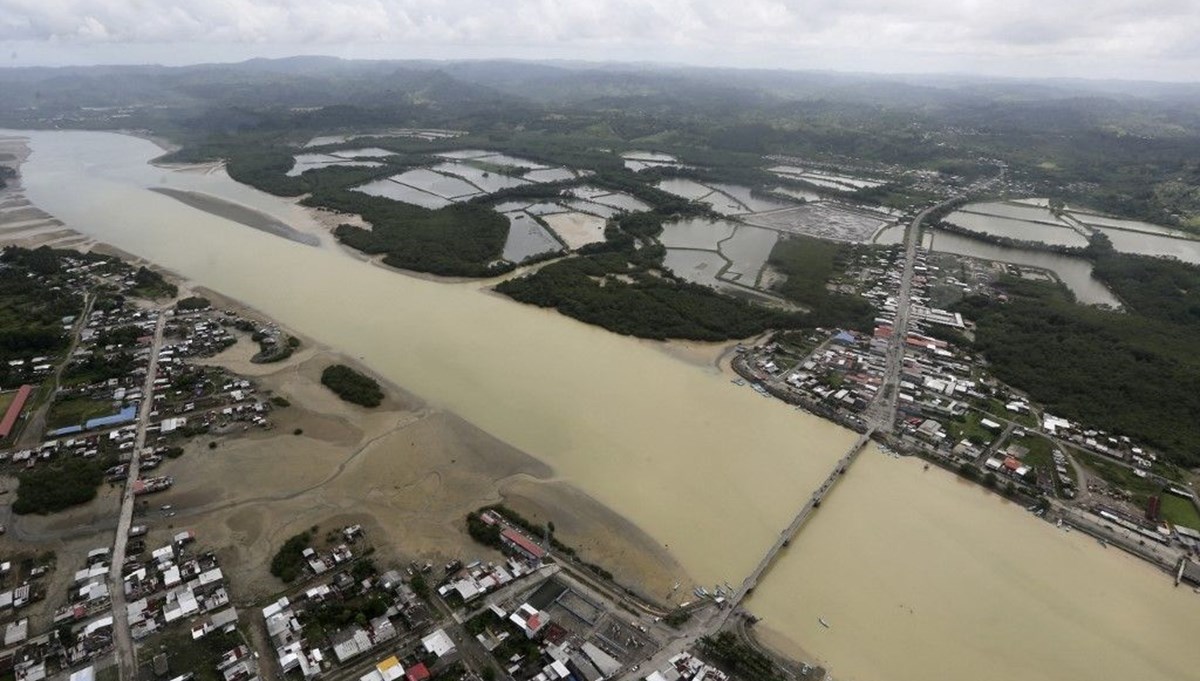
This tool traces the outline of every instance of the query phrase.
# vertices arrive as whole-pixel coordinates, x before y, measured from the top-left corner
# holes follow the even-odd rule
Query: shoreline
[[[578,550],[582,558],[612,571],[619,586],[630,588],[652,602],[662,601],[653,595],[688,574],[676,558],[629,519],[608,508],[577,487],[560,479],[549,465],[502,442],[449,411],[432,409],[417,396],[363,364],[358,358],[350,357],[298,333],[303,349],[282,363],[252,365],[231,356],[217,357],[216,364],[264,383],[264,388],[299,391],[303,396],[287,395],[295,403],[309,402],[321,408],[307,410],[320,426],[304,425],[305,432],[327,430],[341,434],[334,438],[340,448],[352,446],[344,428],[375,434],[370,438],[391,441],[414,428],[432,430],[423,437],[427,446],[442,456],[422,455],[429,480],[457,479],[462,493],[450,494],[437,518],[426,520],[418,542],[380,520],[367,522],[378,527],[380,535],[393,537],[389,547],[408,555],[447,558],[482,555],[491,550],[466,537],[465,513],[493,503],[508,503],[530,517],[554,519],[560,539]],[[389,396],[389,415],[405,414],[405,425],[389,436],[378,432],[381,415],[342,404],[301,368],[317,360],[345,362],[378,380]],[[195,283],[166,268],[74,230],[66,229],[77,249],[108,254],[161,272],[179,286],[181,298],[191,293],[208,297],[217,309],[231,309],[244,316],[285,327],[254,307]],[[374,498],[376,493],[344,489],[316,508],[361,514],[360,507],[388,507],[388,516],[398,511],[417,512],[393,499],[386,503]],[[195,475],[202,489],[181,485],[167,495],[188,495],[177,505],[183,515],[189,496],[200,502],[215,479],[239,480],[241,476],[213,475],[211,471]],[[294,444],[287,428],[279,428],[267,437],[257,433],[230,441],[259,442],[270,440]],[[0,232],[0,241],[30,247],[42,245],[44,229],[15,239]],[[475,456],[475,469],[450,473],[462,459],[462,448],[486,451],[486,456]],[[261,561],[234,558],[233,564],[258,563],[262,576],[271,579]],[[14,182],[0,197],[3,201],[23,192]],[[189,445],[189,454],[214,438],[204,435]],[[92,503],[80,512],[104,515]],[[378,467],[371,454],[360,465]],[[254,345],[247,339],[240,339],[235,349]],[[358,455],[372,447],[357,441]],[[196,508],[193,515],[202,520],[207,512]],[[213,540],[230,530],[215,528]],[[498,462],[505,466],[503,474],[496,474]],[[0,228],[8,222],[0,212]],[[218,516],[228,516],[226,511],[212,510]],[[299,516],[311,508],[296,509]],[[230,525],[212,519],[203,522]],[[227,545],[238,543],[229,535]],[[367,478],[377,479],[391,470]],[[454,507],[447,515],[445,504]],[[269,508],[265,500],[257,505]]]

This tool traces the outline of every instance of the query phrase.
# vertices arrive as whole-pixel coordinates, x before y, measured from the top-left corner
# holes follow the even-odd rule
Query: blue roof
[[[91,429],[131,422],[136,420],[137,404],[133,404],[112,415],[90,419],[85,424],[85,429]]]
[[[846,331],[841,331],[832,339],[836,342],[847,343],[852,343],[856,340],[854,336],[850,333]]]
[[[46,436],[53,437],[81,432],[84,427],[77,425],[73,425],[46,432]]]

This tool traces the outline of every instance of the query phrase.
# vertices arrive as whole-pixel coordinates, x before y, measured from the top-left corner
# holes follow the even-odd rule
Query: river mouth
[[[26,167],[29,198],[69,226],[208,286],[362,362],[432,405],[459,415],[509,445],[530,454],[662,544],[699,584],[739,583],[855,438],[850,432],[736,386],[707,367],[668,356],[654,347],[493,295],[478,284],[447,284],[396,274],[343,255],[335,246],[308,247],[230,222],[151,191],[168,171],[146,167],[159,150],[142,141],[103,133],[30,133],[35,152]],[[1170,589],[1168,578],[1113,550],[1057,535],[1025,514],[936,471],[867,451],[764,580],[750,605],[789,647],[797,642],[829,664],[837,677],[869,681],[932,680],[1008,678],[1188,678],[1200,664],[1200,653],[1188,636],[1200,628],[1200,612],[1189,593]],[[284,220],[296,206],[205,178],[203,186],[172,174],[169,186],[224,197]]]

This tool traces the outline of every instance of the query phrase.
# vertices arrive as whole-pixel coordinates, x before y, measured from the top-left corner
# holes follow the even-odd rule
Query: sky
[[[8,66],[154,63],[170,65],[316,54],[355,58],[487,59],[496,58],[661,62],[700,65],[904,73],[949,73],[1028,77],[1060,76],[1200,82],[1200,0],[0,0],[0,63]]]

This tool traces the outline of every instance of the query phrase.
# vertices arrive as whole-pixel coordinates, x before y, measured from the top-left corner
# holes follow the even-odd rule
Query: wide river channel
[[[206,193],[258,209],[311,234],[320,228],[301,208],[235,183],[222,173],[181,172],[147,164],[162,151],[146,140],[106,133],[34,132],[22,178],[29,200],[73,229],[175,271],[197,283],[244,302],[294,329],[362,361],[394,382],[553,466],[557,474],[621,513],[666,546],[699,583],[739,583],[854,438],[848,431],[732,384],[718,372],[677,359],[646,342],[626,338],[494,295],[478,282],[448,285],[380,269],[347,255],[326,238],[315,248],[257,231],[148,190],[163,186]],[[830,665],[837,678],[867,681],[1134,679],[1200,679],[1200,597],[1144,564],[1077,534],[1067,534],[946,474],[869,451],[761,584],[749,606],[785,645],[798,644]]]

